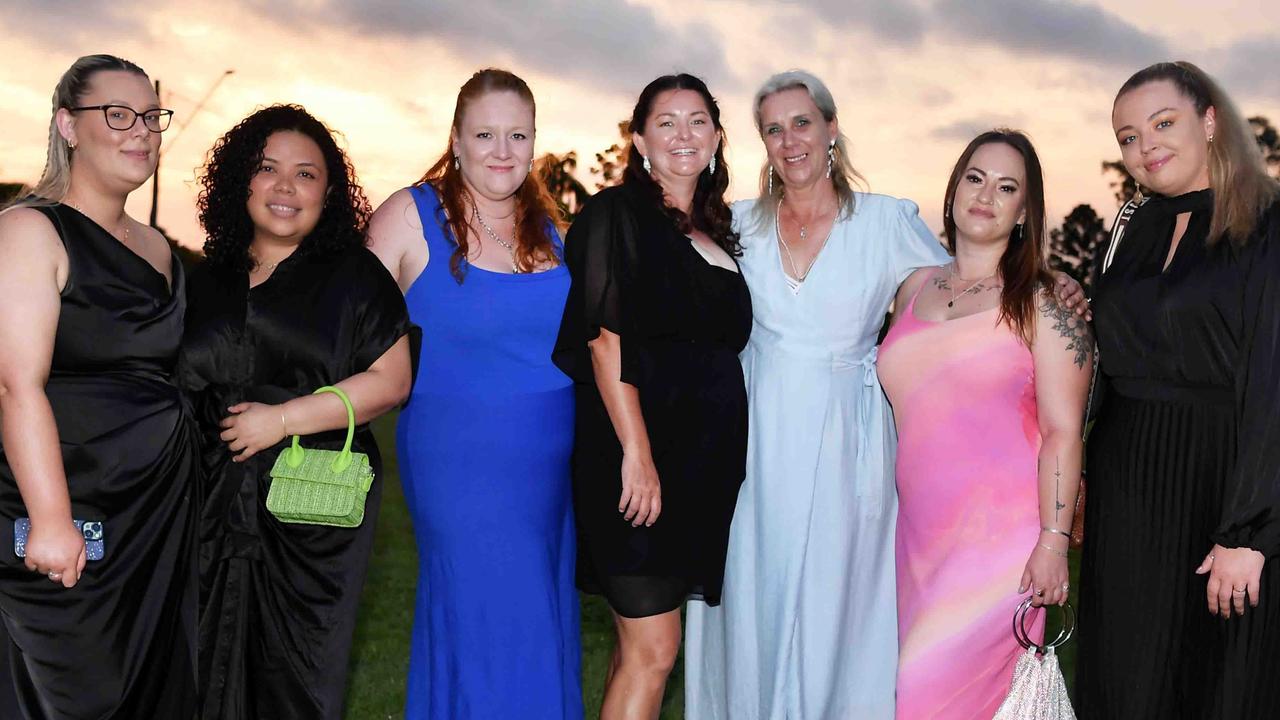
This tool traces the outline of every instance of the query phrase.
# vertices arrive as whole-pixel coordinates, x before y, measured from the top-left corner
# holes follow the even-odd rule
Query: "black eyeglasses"
[[[125,131],[134,127],[139,117],[143,119],[144,126],[150,131],[156,133],[161,133],[168,129],[174,112],[167,109],[152,109],[140,113],[127,106],[117,105],[95,105],[69,108],[71,112],[94,110],[101,110],[107,124],[112,130]]]

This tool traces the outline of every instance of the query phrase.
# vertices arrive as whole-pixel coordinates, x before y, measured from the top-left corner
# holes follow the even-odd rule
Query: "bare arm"
[[[1041,530],[1024,575],[1024,584],[1045,592],[1043,602],[1055,605],[1066,601],[1067,594],[1067,550],[1083,460],[1081,430],[1092,368],[1093,340],[1087,323],[1056,297],[1042,293],[1038,298],[1036,337],[1032,348],[1039,427],[1042,441],[1038,459],[1039,514]]]
[[[233,460],[243,461],[264,449],[275,445],[289,435],[306,435],[348,427],[346,409],[340,399],[329,394],[300,396],[281,404],[241,403],[228,409],[230,415],[221,421],[221,438],[236,455]],[[365,423],[380,416],[401,403],[409,395],[411,380],[408,336],[403,336],[366,370],[335,384],[346,393],[354,408],[356,423]]]
[[[395,279],[402,293],[406,292],[426,266],[429,259],[428,248],[422,234],[423,230],[412,194],[406,189],[401,189],[389,197],[371,216],[367,231],[367,246],[379,259]]]
[[[892,306],[891,326],[896,324],[902,315],[909,306],[912,298],[931,274],[937,269],[933,266],[916,269],[906,278],[899,287]]]
[[[652,456],[649,438],[641,409],[638,390],[633,386],[621,380],[621,337],[609,330],[601,327],[599,336],[588,343],[592,359],[594,378],[616,434],[623,449],[622,480],[623,488],[618,508],[633,525],[652,525],[661,513],[661,496],[659,480]]]
[[[71,505],[54,416],[44,389],[49,378],[55,336],[60,310],[60,292],[66,281],[68,261],[60,241],[50,222],[36,210],[20,209],[0,214],[0,348],[0,421],[4,450],[31,522],[26,561],[27,568],[59,578],[66,587],[74,586],[85,563],[83,538],[72,524]]]

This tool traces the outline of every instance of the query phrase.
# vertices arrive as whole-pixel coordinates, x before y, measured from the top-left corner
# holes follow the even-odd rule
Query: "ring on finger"
[[[59,581],[62,577],[62,573],[54,571],[47,572],[48,579],[52,581]]]
[[[1038,597],[1043,597],[1045,593],[1044,589],[1037,589],[1034,594]]]

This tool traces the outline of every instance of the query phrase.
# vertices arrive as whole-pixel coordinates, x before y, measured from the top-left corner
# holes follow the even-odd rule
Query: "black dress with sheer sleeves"
[[[1212,193],[1207,190],[1149,201],[1133,217],[1111,267],[1099,281],[1093,303],[1102,374],[1110,387],[1089,439],[1086,525],[1082,572],[1077,697],[1081,718],[1280,718],[1280,458],[1280,204],[1270,207],[1247,244],[1205,243],[1212,215]],[[1214,544],[1258,549],[1266,556],[1258,607],[1228,621],[1208,614],[1205,576],[1193,574]],[[1188,227],[1166,269],[1176,218],[1190,212]]]
[[[133,720],[141,718],[193,718],[196,705],[196,627],[195,522],[198,463],[195,426],[172,377],[183,329],[185,281],[181,264],[172,257],[172,288],[161,274],[96,223],[67,205],[37,207],[53,224],[64,245],[69,263],[45,394],[53,410],[74,518],[103,523],[103,559],[88,562],[78,584],[69,590],[27,570],[13,550],[14,520],[27,515],[10,465],[0,449],[0,612],[8,635],[9,673],[19,702],[0,707],[3,720]]]
[[[365,371],[410,329],[404,300],[393,279],[373,254],[361,247],[321,258],[294,255],[282,262],[266,281],[250,289],[247,274],[220,272],[205,266],[193,271],[188,294],[187,328],[177,376],[193,402],[200,433],[205,482],[199,526],[200,618],[200,673],[202,717],[223,720],[336,720],[341,717],[356,613],[371,551],[383,483],[380,455],[368,425],[357,426],[352,451],[368,454],[375,475],[362,524],[356,528],[282,523],[265,508],[272,466],[289,438],[243,462],[234,462],[218,427],[229,407],[240,402],[281,403]],[[346,428],[304,437],[305,448],[341,449]]]
[[[628,185],[601,191],[590,200],[566,236],[566,263],[573,279],[553,359],[575,381],[578,394],[573,465],[575,509],[579,533],[578,587],[605,596],[616,612],[625,617],[651,616],[678,608],[690,596],[714,605],[720,602],[730,523],[745,470],[748,406],[739,355],[752,329],[750,298],[742,273],[709,264],[647,191]],[[622,449],[596,385],[588,344],[604,327],[621,337],[621,381],[636,387],[661,487],[662,512],[652,527],[632,527],[620,512]]]

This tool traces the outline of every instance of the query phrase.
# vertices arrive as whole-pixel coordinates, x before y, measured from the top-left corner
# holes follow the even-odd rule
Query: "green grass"
[[[377,420],[373,427],[384,457],[383,498],[375,536],[375,545],[358,618],[347,695],[347,720],[390,720],[402,718],[417,568],[416,552],[411,525],[399,482],[394,449],[394,415]],[[582,596],[583,696],[589,718],[598,718],[605,670],[614,644],[614,631],[608,606],[598,597]],[[683,660],[677,664],[667,691],[661,716],[662,720],[677,720],[683,716]],[[1076,643],[1072,641],[1060,651],[1060,661],[1070,686],[1074,668]],[[1079,555],[1073,551],[1071,562],[1071,603],[1077,604]],[[1048,629],[1051,638],[1056,632],[1056,611]]]

